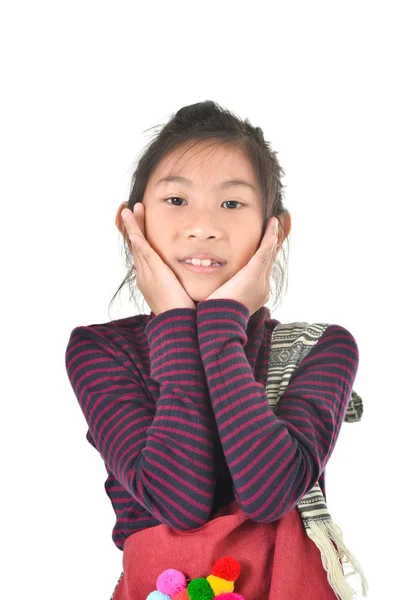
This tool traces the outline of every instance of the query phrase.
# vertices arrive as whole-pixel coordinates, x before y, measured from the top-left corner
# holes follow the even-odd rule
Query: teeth
[[[218,266],[222,264],[223,263],[215,262],[212,263],[211,259],[205,259],[203,260],[195,258],[191,258],[193,259],[188,259],[183,262],[187,263],[192,264],[196,266]]]

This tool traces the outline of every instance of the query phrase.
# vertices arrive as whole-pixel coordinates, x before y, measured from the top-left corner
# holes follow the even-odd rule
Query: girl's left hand
[[[230,279],[224,284],[212,293],[206,300],[219,298],[235,300],[245,305],[249,310],[251,316],[269,300],[270,294],[270,277],[275,258],[277,253],[278,231],[278,220],[274,217],[270,218],[259,248],[247,264],[246,266],[241,269]]]

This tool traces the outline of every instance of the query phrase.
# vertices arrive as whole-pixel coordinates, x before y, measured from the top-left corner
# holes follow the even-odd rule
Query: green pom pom
[[[196,578],[189,582],[187,589],[188,595],[190,600],[213,600],[214,596],[213,590],[206,578]]]

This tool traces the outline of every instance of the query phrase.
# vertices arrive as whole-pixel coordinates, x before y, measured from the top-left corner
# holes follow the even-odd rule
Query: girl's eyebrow
[[[244,180],[240,179],[233,179],[217,184],[214,188],[221,189],[225,189],[229,187],[238,187],[240,186],[249,188],[256,192],[256,187],[250,183]],[[174,175],[170,175],[160,179],[155,186],[165,183],[172,182],[176,182],[181,183],[189,187],[193,187],[193,182],[186,178],[179,176]]]

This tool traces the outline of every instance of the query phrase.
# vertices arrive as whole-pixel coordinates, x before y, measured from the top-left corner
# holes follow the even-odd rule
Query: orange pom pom
[[[173,596],[173,600],[190,600],[189,597],[188,593],[187,588],[185,588],[183,589],[175,595]]]
[[[214,564],[212,568],[212,575],[219,577],[228,581],[236,581],[240,574],[241,568],[238,562],[233,558],[229,556],[225,556],[217,560]]]

